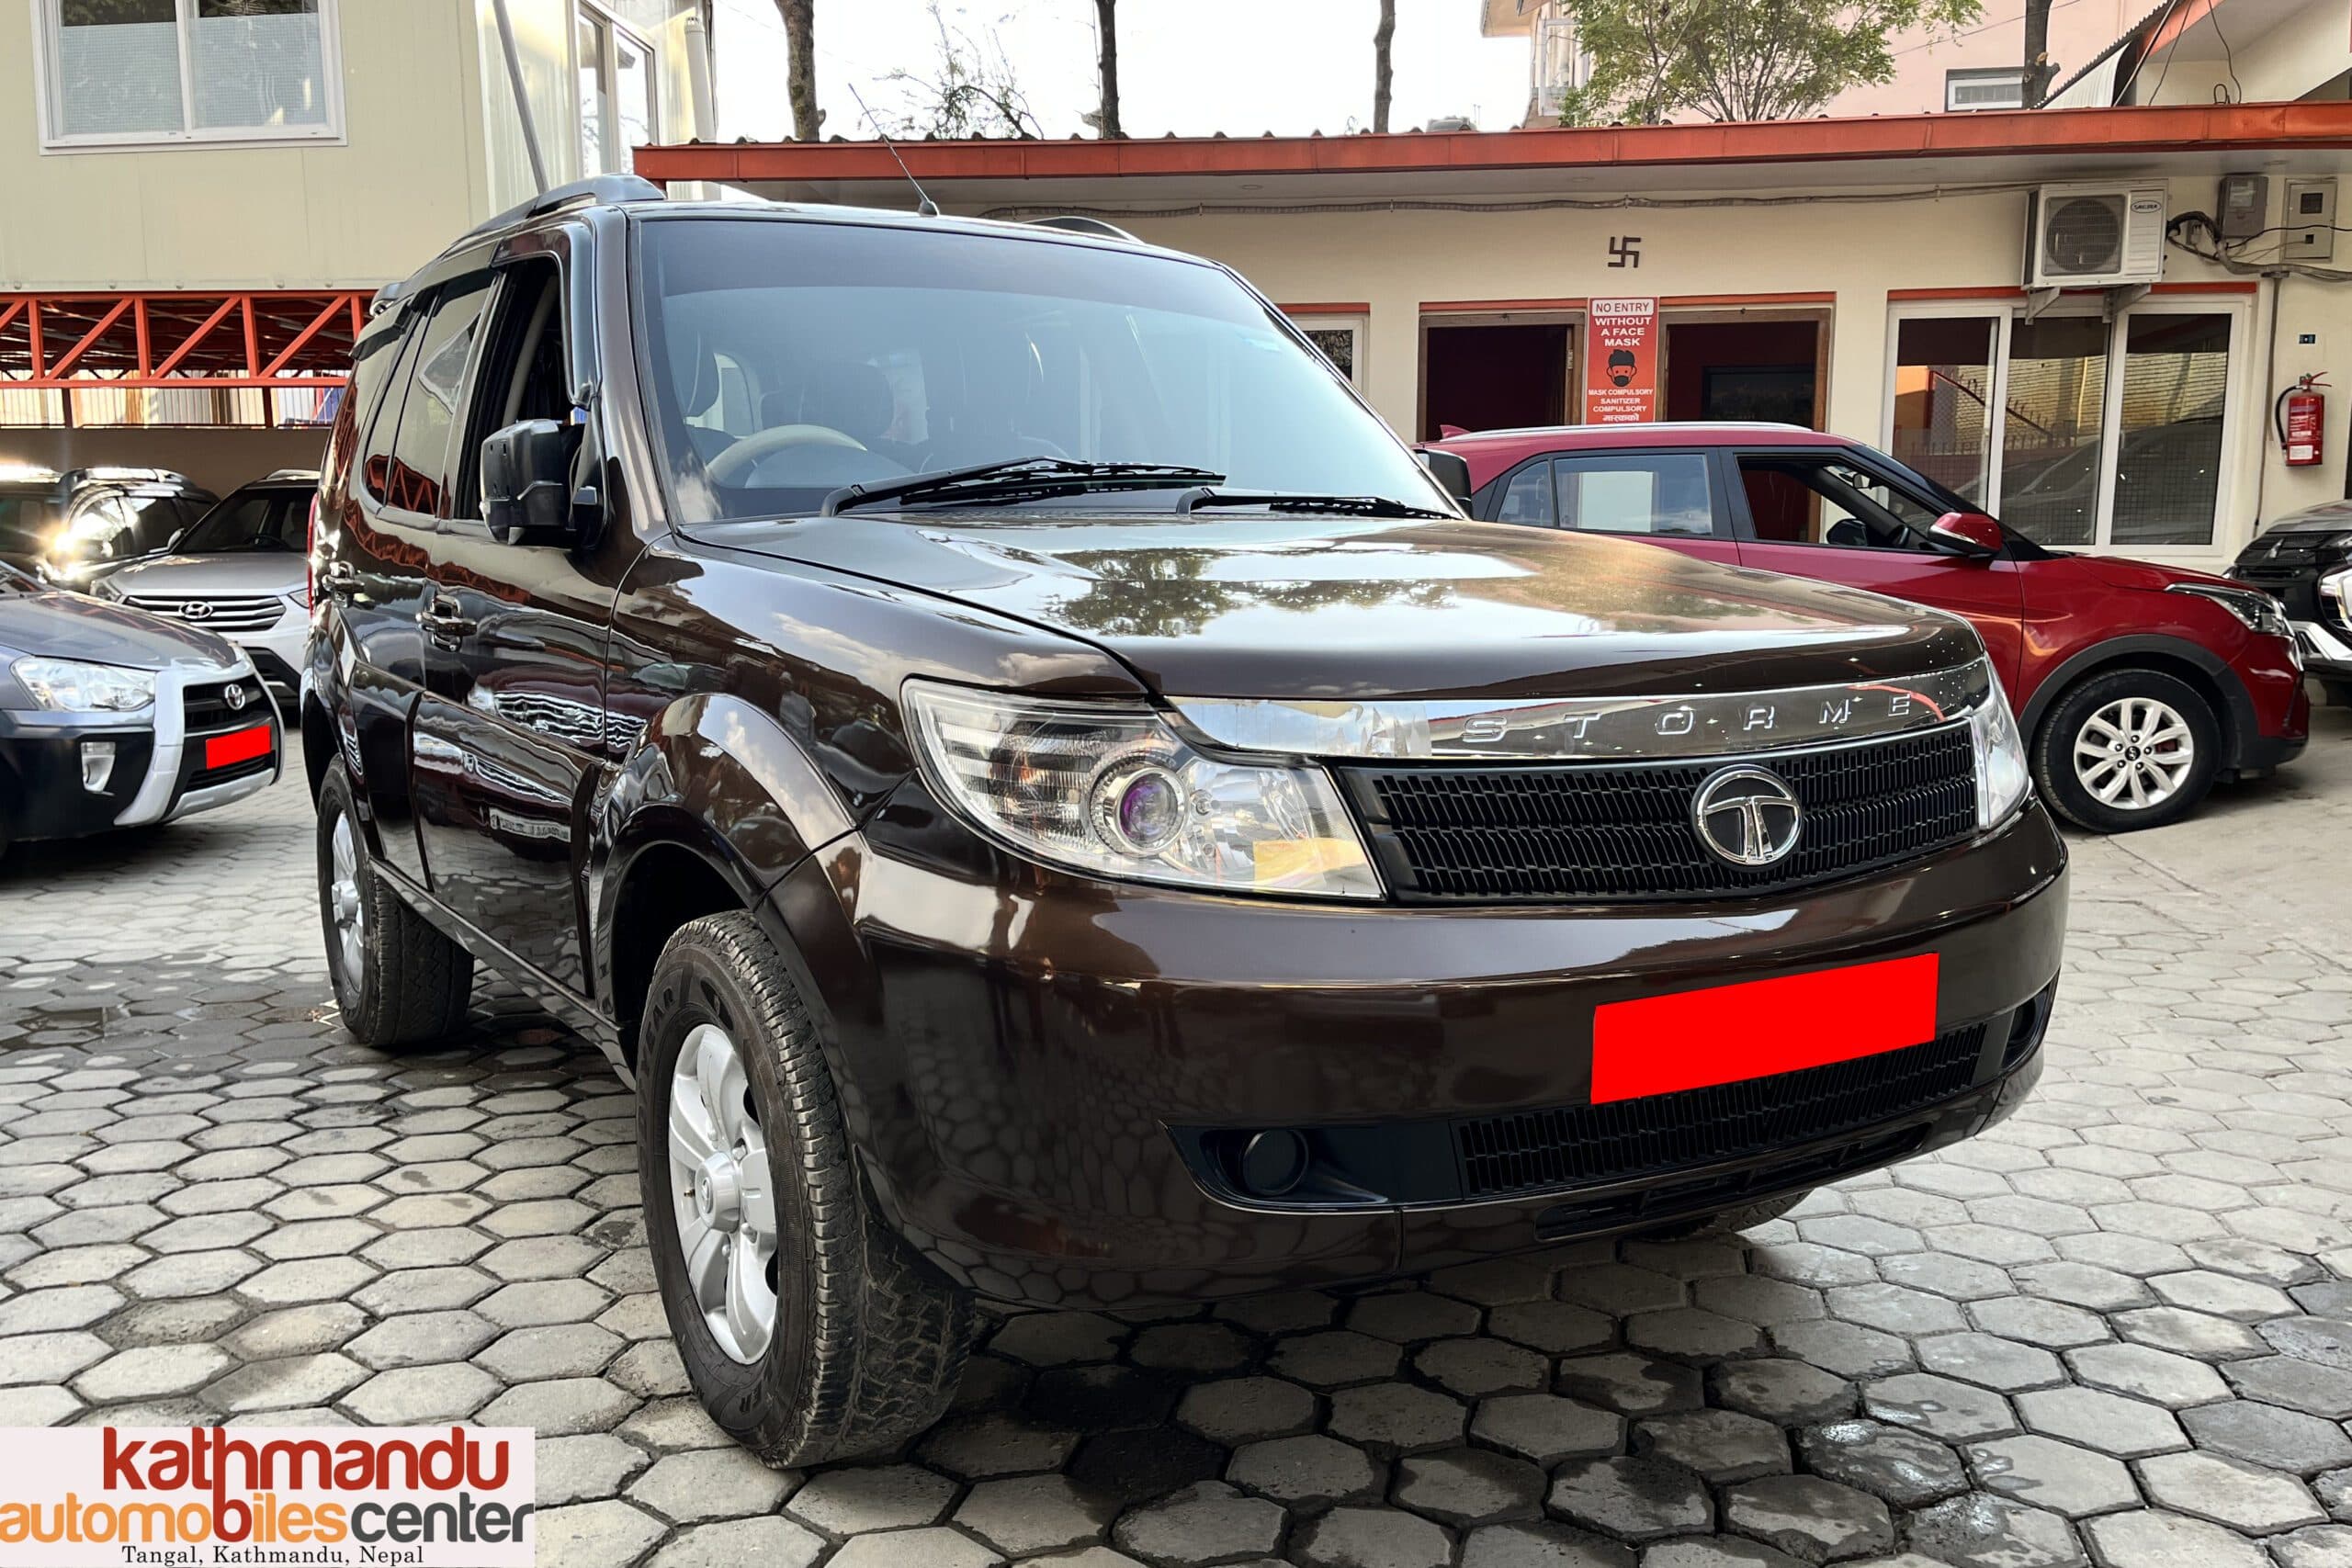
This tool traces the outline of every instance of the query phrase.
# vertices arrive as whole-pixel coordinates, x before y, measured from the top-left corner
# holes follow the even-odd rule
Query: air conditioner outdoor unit
[[[2154,283],[2161,278],[2166,215],[2166,195],[2163,187],[2122,188],[2112,186],[2067,185],[2041,186],[2029,209],[2025,275],[2028,288],[2100,288]]]

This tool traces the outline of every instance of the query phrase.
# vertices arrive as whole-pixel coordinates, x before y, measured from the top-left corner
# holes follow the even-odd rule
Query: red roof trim
[[[922,181],[1135,177],[1214,174],[1253,176],[1713,164],[1734,164],[1949,157],[2338,148],[2352,141],[2352,101],[2246,105],[2143,106],[1725,124],[1367,135],[1206,139],[933,141],[903,143],[899,152]],[[728,182],[891,180],[903,178],[889,151],[879,142],[656,145],[635,150],[635,172],[650,179]]]

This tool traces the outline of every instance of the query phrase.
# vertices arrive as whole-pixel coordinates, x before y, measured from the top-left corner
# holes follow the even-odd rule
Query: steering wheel
[[[864,444],[837,429],[811,423],[792,423],[767,428],[739,439],[705,464],[706,474],[714,483],[739,487],[763,458],[786,447],[797,446],[825,446],[867,450]]]

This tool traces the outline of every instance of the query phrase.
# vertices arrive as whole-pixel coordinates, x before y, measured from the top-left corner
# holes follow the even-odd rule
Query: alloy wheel
[[[356,989],[365,976],[366,943],[366,910],[359,880],[358,855],[351,817],[346,813],[336,816],[331,840],[331,874],[327,896],[338,940],[340,964],[345,982]]]
[[[2141,810],[2159,806],[2178,794],[2195,764],[2195,739],[2188,723],[2177,710],[2163,701],[2146,697],[2123,697],[2096,709],[2084,722],[2074,742],[2074,764],[2078,780],[2094,799],[2117,810]]]
[[[777,1223],[767,1152],[741,1052],[726,1029],[704,1022],[690,1031],[680,1051],[671,1089],[668,1135],[671,1189],[678,1244],[695,1301],[717,1344],[731,1359],[746,1365],[759,1360],[775,1335],[777,1311],[776,1269]]]

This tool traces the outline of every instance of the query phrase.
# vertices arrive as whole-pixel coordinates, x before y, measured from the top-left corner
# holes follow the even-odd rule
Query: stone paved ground
[[[1713,1568],[1885,1559],[2005,1568],[2091,1561],[2110,1568],[2345,1568],[2352,1557],[2352,955],[2342,942],[2352,716],[2335,710],[2288,779],[2232,793],[2189,826],[2077,848],[2075,932],[2042,1090],[2016,1120],[1976,1143],[1823,1192],[1798,1215],[1733,1241],[1571,1247],[1359,1294],[1306,1294],[1125,1317],[1038,1313],[998,1321],[951,1416],[899,1463],[773,1474],[729,1447],[685,1393],[642,1246],[628,1097],[591,1051],[485,988],[477,1034],[440,1053],[389,1058],[350,1044],[331,1012],[311,903],[309,806],[295,782],[235,809],[140,837],[19,855],[0,868],[0,1384],[13,1422],[485,1422],[538,1429],[542,1562],[595,1564],[1211,1563]]]

